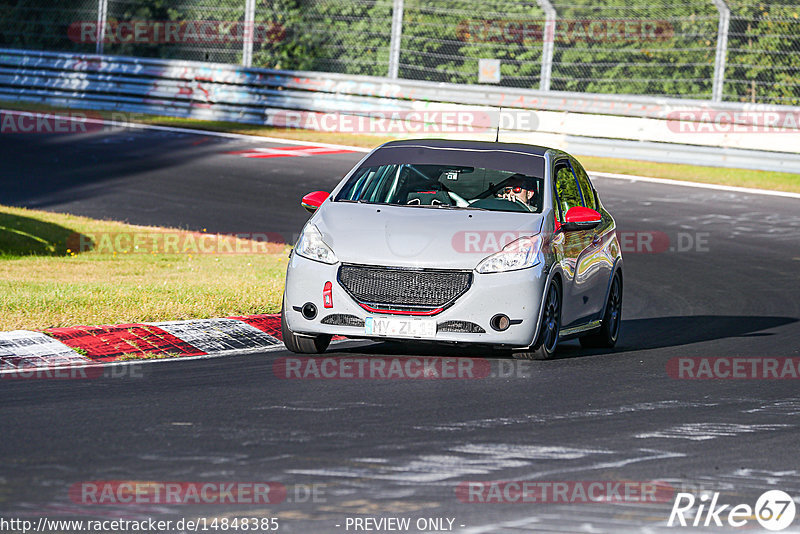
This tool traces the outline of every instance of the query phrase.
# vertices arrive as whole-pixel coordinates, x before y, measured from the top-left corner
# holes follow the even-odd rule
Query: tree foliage
[[[656,95],[704,99],[712,97],[719,16],[711,0],[552,0],[558,19],[552,40],[554,51],[550,89],[579,92]],[[539,89],[543,47],[547,37],[544,12],[534,0],[405,0],[399,63],[400,78],[456,83],[477,83],[479,59],[501,59],[501,86]],[[268,68],[321,71],[380,76],[388,74],[393,0],[256,0],[256,23],[272,27],[276,31],[254,45],[254,65]],[[724,90],[725,100],[800,105],[800,7],[795,0],[726,0],[732,11]],[[96,19],[96,0],[6,0],[0,4],[0,46],[48,50],[93,51],[95,46],[66,38],[70,22]],[[245,0],[108,0],[109,20],[201,21],[243,21]],[[200,44],[150,43],[108,43],[105,52],[114,54],[239,63],[242,56],[242,42]]]

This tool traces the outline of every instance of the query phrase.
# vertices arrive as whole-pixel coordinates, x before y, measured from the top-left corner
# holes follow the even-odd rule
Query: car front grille
[[[389,268],[381,267],[344,264],[340,267],[338,275],[339,283],[354,299],[360,303],[381,308],[406,309],[433,309],[447,306],[468,290],[472,281],[472,273],[468,271]]]

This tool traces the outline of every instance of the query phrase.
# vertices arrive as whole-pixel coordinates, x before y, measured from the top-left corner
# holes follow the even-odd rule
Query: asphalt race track
[[[491,375],[480,379],[428,380],[288,380],[280,376],[287,352],[137,365],[126,377],[94,380],[0,380],[0,510],[3,516],[89,518],[278,517],[281,532],[346,532],[347,517],[453,518],[453,532],[664,532],[673,502],[617,503],[463,503],[456,490],[464,481],[661,481],[682,492],[720,491],[720,502],[753,504],[766,489],[777,489],[800,496],[800,381],[789,379],[686,380],[669,376],[667,362],[679,357],[800,357],[800,200],[621,180],[595,179],[595,184],[622,232],[664,232],[670,247],[651,254],[625,250],[624,325],[615,351],[582,351],[576,342],[563,343],[558,360],[519,364],[487,350],[457,351],[434,347],[411,351],[400,345],[349,341],[333,345],[328,356],[340,358],[387,355],[470,356],[490,361]],[[331,188],[362,154],[356,153],[252,159],[226,153],[271,144],[156,131],[124,131],[68,136],[2,136],[0,203],[130,221],[224,232],[271,231],[292,238],[307,218],[298,200],[305,192]],[[288,487],[288,500],[268,505],[82,505],[68,497],[72,484],[91,480],[279,482]],[[304,498],[311,486],[317,489],[316,498]]]

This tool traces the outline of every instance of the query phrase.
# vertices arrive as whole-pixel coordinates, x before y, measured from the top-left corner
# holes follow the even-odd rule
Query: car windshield
[[[344,201],[417,207],[463,209],[478,209],[494,211],[542,213],[543,178],[505,170],[447,164],[424,164],[394,163],[361,167],[350,177],[336,197],[336,201]]]

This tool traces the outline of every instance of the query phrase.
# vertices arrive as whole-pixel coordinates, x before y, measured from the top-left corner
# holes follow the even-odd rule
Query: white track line
[[[766,190],[761,189],[721,185],[678,180],[648,177],[613,173],[598,172],[586,171],[593,177],[614,179],[645,182],[688,187],[701,188],[725,191],[753,194],[776,196],[791,198],[800,199],[800,193]]]
[[[177,133],[185,133],[241,140],[252,142],[264,142],[300,146],[314,146],[327,147],[366,153],[371,151],[371,149],[346,145],[323,143],[253,135],[232,133],[186,128],[100,120],[88,118],[84,119],[54,114],[40,113],[67,120],[86,122],[92,124],[109,125],[127,128],[149,129]],[[701,188],[725,191],[800,199],[800,193],[767,190],[761,189],[720,185],[697,182],[649,177],[623,174],[587,171],[594,177],[646,182],[688,187]],[[0,113],[21,114],[31,114],[37,112],[24,112],[0,109]]]
[[[190,356],[181,356],[168,358],[146,359],[139,359],[120,361],[104,362],[87,359],[86,363],[69,364],[20,369],[6,369],[0,370],[0,375],[18,373],[22,371],[29,372],[43,372],[48,370],[67,369],[78,369],[86,367],[92,368],[100,366],[107,367],[160,363],[201,360],[260,353],[265,352],[277,352],[287,350],[283,342],[265,347],[258,347],[217,352],[210,354]],[[357,342],[362,340],[343,339],[339,340],[331,341],[331,346],[343,343],[351,342]]]
[[[179,133],[187,133],[199,135],[222,137],[254,142],[267,142],[290,145],[316,147],[325,147],[364,153],[369,153],[372,149],[368,148],[311,141],[305,141],[254,135],[219,132],[207,130],[141,124],[137,123],[123,123],[105,122],[105,124],[111,124],[117,126],[133,128],[151,129]]]
[[[60,119],[104,126],[114,126],[122,128],[156,130],[177,133],[185,133],[241,140],[252,142],[268,142],[291,145],[322,147],[327,147],[366,153],[373,149],[328,143],[296,140],[263,136],[187,128],[145,124],[130,122],[111,121],[89,118],[83,118],[67,116],[45,112],[29,112],[13,110],[0,109],[0,113],[5,113],[13,115],[30,115],[34,114],[50,116]]]

